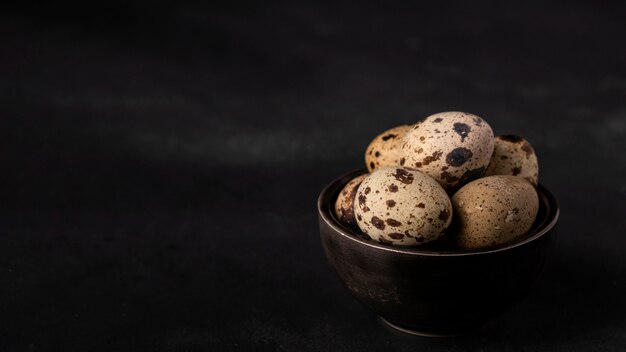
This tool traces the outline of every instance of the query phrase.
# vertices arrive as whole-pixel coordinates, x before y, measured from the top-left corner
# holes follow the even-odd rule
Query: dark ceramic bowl
[[[481,250],[445,250],[434,247],[399,247],[386,245],[364,239],[338,223],[333,210],[337,195],[348,181],[367,171],[358,170],[349,173],[332,182],[321,193],[318,200],[319,219],[321,239],[328,259],[349,291],[359,300],[382,318],[384,322],[396,329],[410,333],[429,336],[445,336],[463,334],[479,328],[500,315],[526,296],[540,273],[550,248],[550,238],[558,218],[559,210],[555,199],[542,185],[538,187],[540,206],[537,219],[528,234],[512,243]]]

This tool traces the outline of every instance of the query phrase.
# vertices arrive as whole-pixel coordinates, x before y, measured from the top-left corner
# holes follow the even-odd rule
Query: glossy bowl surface
[[[554,232],[559,213],[557,202],[547,189],[539,184],[537,189],[540,201],[539,213],[533,226],[529,232],[516,241],[502,245],[479,250],[454,250],[431,247],[396,247],[367,240],[340,225],[333,213],[334,201],[346,182],[367,171],[362,169],[347,173],[329,184],[321,193],[318,200],[319,223],[321,240],[328,260],[350,292],[366,306],[378,315],[390,326],[401,331],[425,336],[445,336],[462,334],[477,329],[503,313],[526,296],[539,275],[551,246],[550,235]]]

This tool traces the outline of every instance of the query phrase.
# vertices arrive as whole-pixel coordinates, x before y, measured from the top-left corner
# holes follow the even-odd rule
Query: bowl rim
[[[341,185],[341,189],[348,182],[355,177],[368,172],[365,168],[360,168],[346,173],[338,177],[329,183],[321,192],[317,201],[317,207],[320,218],[338,234],[346,238],[359,244],[379,250],[401,254],[417,256],[457,257],[489,254],[508,251],[535,241],[543,236],[551,230],[556,224],[560,214],[560,210],[557,201],[547,188],[540,184],[537,185],[537,192],[541,202],[545,203],[547,207],[547,214],[543,221],[537,227],[532,235],[527,235],[523,239],[493,248],[462,250],[439,251],[430,249],[421,249],[418,247],[403,247],[387,245],[362,238],[353,233],[339,224],[332,213],[334,208],[334,201],[333,193],[340,192],[339,185],[344,180],[346,181]]]

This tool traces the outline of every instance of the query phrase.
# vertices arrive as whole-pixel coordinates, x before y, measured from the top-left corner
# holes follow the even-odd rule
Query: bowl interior
[[[473,249],[469,250],[461,249],[445,248],[435,243],[431,243],[416,247],[404,247],[387,245],[366,239],[340,224],[334,213],[334,204],[339,193],[347,183],[355,177],[368,171],[365,169],[358,169],[341,176],[332,182],[322,191],[318,200],[318,210],[321,216],[337,233],[361,244],[378,248],[382,250],[419,255],[454,256],[473,255],[483,253],[490,253],[507,250],[535,240],[546,234],[557,222],[559,214],[559,208],[553,195],[541,184],[536,187],[539,198],[539,210],[536,218],[530,230],[525,234],[510,242],[482,249]]]

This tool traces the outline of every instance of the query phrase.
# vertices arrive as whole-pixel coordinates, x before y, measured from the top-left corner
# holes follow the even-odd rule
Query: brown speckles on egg
[[[354,205],[356,198],[358,186],[360,185],[362,181],[367,175],[367,174],[356,177],[348,182],[339,194],[335,203],[335,214],[342,225],[355,232],[360,232],[354,212]]]
[[[467,137],[471,131],[471,127],[468,125],[464,123],[460,122],[456,122],[453,126],[454,131],[461,136],[461,142],[464,142]]]
[[[394,174],[392,174],[395,178],[398,181],[405,184],[410,184],[413,182],[414,178],[413,174],[404,169],[400,168],[397,168]]]
[[[497,244],[507,243],[525,234],[531,227],[538,211],[539,203],[537,194],[534,187],[527,181],[519,177],[504,175],[496,175],[482,178],[469,183],[456,192],[452,198],[456,221],[454,237],[461,248],[482,248]]]
[[[361,195],[358,196],[358,202],[359,208],[360,208],[364,211],[362,212],[367,212],[370,210],[366,203],[367,199],[367,197],[366,196],[361,194]]]
[[[446,209],[440,211],[438,218],[443,221],[447,221],[450,215],[450,211]]]
[[[401,222],[390,218],[386,220],[387,225],[394,227],[397,227],[402,225],[402,223]]]
[[[442,151],[435,151],[431,154],[433,155],[428,156],[423,159],[422,164],[424,166],[428,165],[433,162],[439,160],[443,153]]]
[[[449,184],[453,184],[459,179],[458,177],[453,175],[446,171],[445,171],[440,174],[440,179],[444,181],[445,183]]]
[[[396,240],[403,239],[405,237],[404,234],[395,232],[393,233],[388,234],[389,237]]]
[[[411,130],[403,137],[404,141],[401,154],[405,159],[405,164],[418,169],[436,179],[446,190],[450,192],[461,187],[465,180],[462,176],[469,170],[474,170],[487,167],[493,150],[493,133],[490,126],[479,117],[468,113],[456,112],[444,112],[427,117],[423,120],[418,130]],[[437,135],[436,131],[442,132]],[[421,149],[421,153],[416,152]],[[422,155],[427,155],[426,159]]]
[[[526,142],[522,144],[521,149],[523,151],[526,153],[526,157],[529,158],[533,155],[534,155],[534,150],[528,142]]]
[[[385,222],[381,219],[375,216],[374,215],[371,219],[371,224],[375,227],[380,230],[384,230],[385,228]]]
[[[405,142],[403,138],[407,131],[413,126],[403,125],[388,130],[382,133],[373,139],[366,150],[368,151],[365,155],[365,162],[369,172],[382,167],[399,165],[401,145]]]
[[[364,191],[364,192],[366,195],[370,193],[371,192],[371,188],[370,187],[366,187]]]
[[[441,230],[449,225],[451,216],[445,219],[438,217],[443,208],[450,215],[452,210],[449,198],[439,184],[432,178],[416,170],[393,167],[387,167],[373,172],[359,187],[357,198],[365,193],[365,189],[370,188],[372,193],[381,190],[381,197],[367,197],[367,206],[370,210],[366,214],[361,207],[355,207],[355,213],[363,219],[358,221],[360,229],[375,240],[385,239],[395,245],[415,245],[432,241],[441,236]],[[417,241],[413,235],[420,232],[421,242]],[[404,234],[402,239],[392,233]],[[431,222],[427,222],[426,218],[432,218]]]
[[[458,167],[462,165],[470,159],[473,155],[472,151],[463,147],[459,147],[454,149],[449,153],[447,154],[446,158],[446,162],[451,166]]]
[[[486,176],[497,175],[512,175],[521,177],[526,179],[536,186],[538,182],[538,160],[533,148],[526,140],[521,137],[512,135],[506,135],[504,136],[498,136],[494,138],[494,150],[489,164],[485,173]]]

